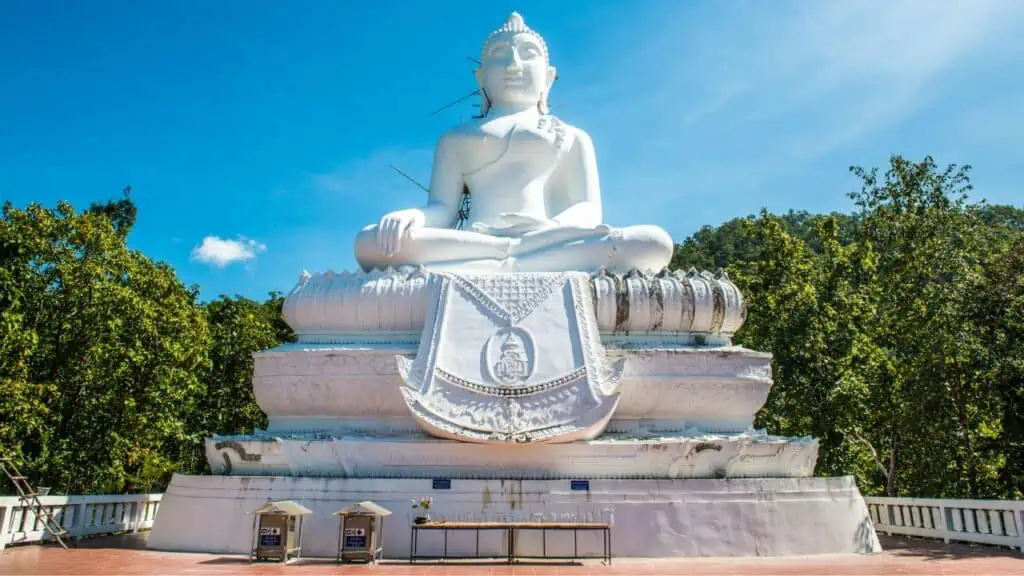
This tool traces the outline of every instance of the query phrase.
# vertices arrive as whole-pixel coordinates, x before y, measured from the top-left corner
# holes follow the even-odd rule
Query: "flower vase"
[[[420,525],[429,522],[430,518],[429,514],[425,514],[421,515],[417,515],[414,519],[414,524]]]

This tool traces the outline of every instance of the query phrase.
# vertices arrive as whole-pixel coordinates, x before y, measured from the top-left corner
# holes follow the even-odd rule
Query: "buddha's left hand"
[[[514,246],[513,251],[516,256],[556,246],[563,246],[568,243],[593,238],[605,236],[611,232],[611,228],[604,224],[593,227],[587,227],[575,225],[563,225],[559,224],[554,227],[528,232],[520,237],[518,243]]]
[[[510,224],[510,228],[518,228],[521,234],[557,227],[558,223],[552,219],[546,218],[542,218],[526,213],[500,213],[501,220]]]
[[[529,214],[521,213],[501,213],[500,216],[503,222],[509,223],[507,226],[492,226],[481,223],[474,224],[474,229],[480,232],[498,236],[518,237],[531,232],[535,232],[551,228],[557,227],[558,223],[552,219],[540,218]]]
[[[606,224],[599,224],[595,226],[587,226],[571,223],[563,223],[553,219],[540,219],[528,214],[518,213],[501,213],[502,220],[515,222],[518,225],[531,227],[523,234],[528,235],[545,235],[556,234],[567,237],[574,236],[596,236],[608,235],[611,231],[611,227]]]

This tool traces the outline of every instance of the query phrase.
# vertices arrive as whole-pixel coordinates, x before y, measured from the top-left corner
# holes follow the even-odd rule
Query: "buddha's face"
[[[543,47],[534,34],[518,32],[501,34],[491,40],[483,53],[480,67],[477,72],[477,78],[481,88],[492,104],[512,106],[536,105],[550,88],[555,76],[555,69],[549,66]]]

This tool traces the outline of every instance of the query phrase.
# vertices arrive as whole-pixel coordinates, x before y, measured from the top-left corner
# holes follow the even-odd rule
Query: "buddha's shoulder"
[[[583,129],[570,124],[552,115],[551,117],[553,124],[558,127],[556,129],[561,130],[569,143],[580,143],[588,147],[592,146],[591,140],[589,134]]]
[[[564,150],[573,150],[586,154],[593,154],[593,144],[589,135],[585,130],[568,123],[553,115],[547,115],[544,122],[541,124],[541,128],[554,132],[559,135],[556,138],[556,144]]]
[[[440,140],[449,142],[462,140],[478,136],[481,132],[481,126],[479,122],[473,121],[468,121],[451,128],[445,131],[441,134]]]
[[[469,121],[448,129],[441,134],[437,141],[437,146],[441,148],[454,149],[458,149],[470,144],[474,141],[479,140],[482,134],[480,124],[474,121]]]

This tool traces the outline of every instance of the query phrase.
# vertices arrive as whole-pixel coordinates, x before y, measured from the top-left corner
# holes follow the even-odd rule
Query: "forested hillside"
[[[726,270],[749,301],[748,321],[735,338],[742,346],[773,352],[775,387],[756,424],[774,433],[820,437],[819,475],[855,474],[864,493],[957,497],[1023,497],[1024,480],[1024,210],[970,202],[967,169],[894,157],[885,172],[852,169],[861,189],[853,193],[854,214],[765,213],[702,229],[678,246],[673,267]],[[64,203],[54,208],[4,206],[0,233],[0,452],[14,456],[35,481],[63,494],[161,490],[172,471],[203,472],[202,438],[212,433],[244,433],[265,422],[250,392],[251,353],[295,338],[281,318],[282,296],[273,294],[264,302],[226,296],[200,303],[197,287],[184,287],[171,268],[125,246],[135,220],[135,206],[127,197],[79,211]]]
[[[885,173],[853,168],[863,187],[850,195],[858,211],[852,214],[813,215],[795,212],[779,216],[764,213],[700,230],[678,247],[673,263],[675,267],[724,268],[743,291],[749,303],[748,321],[735,338],[739,345],[772,352],[775,387],[756,424],[778,434],[810,434],[821,439],[818,475],[855,474],[865,493],[933,497],[1021,497],[1024,486],[1024,209],[967,202],[971,189],[966,168],[938,168],[930,158],[916,164],[896,156]]]

